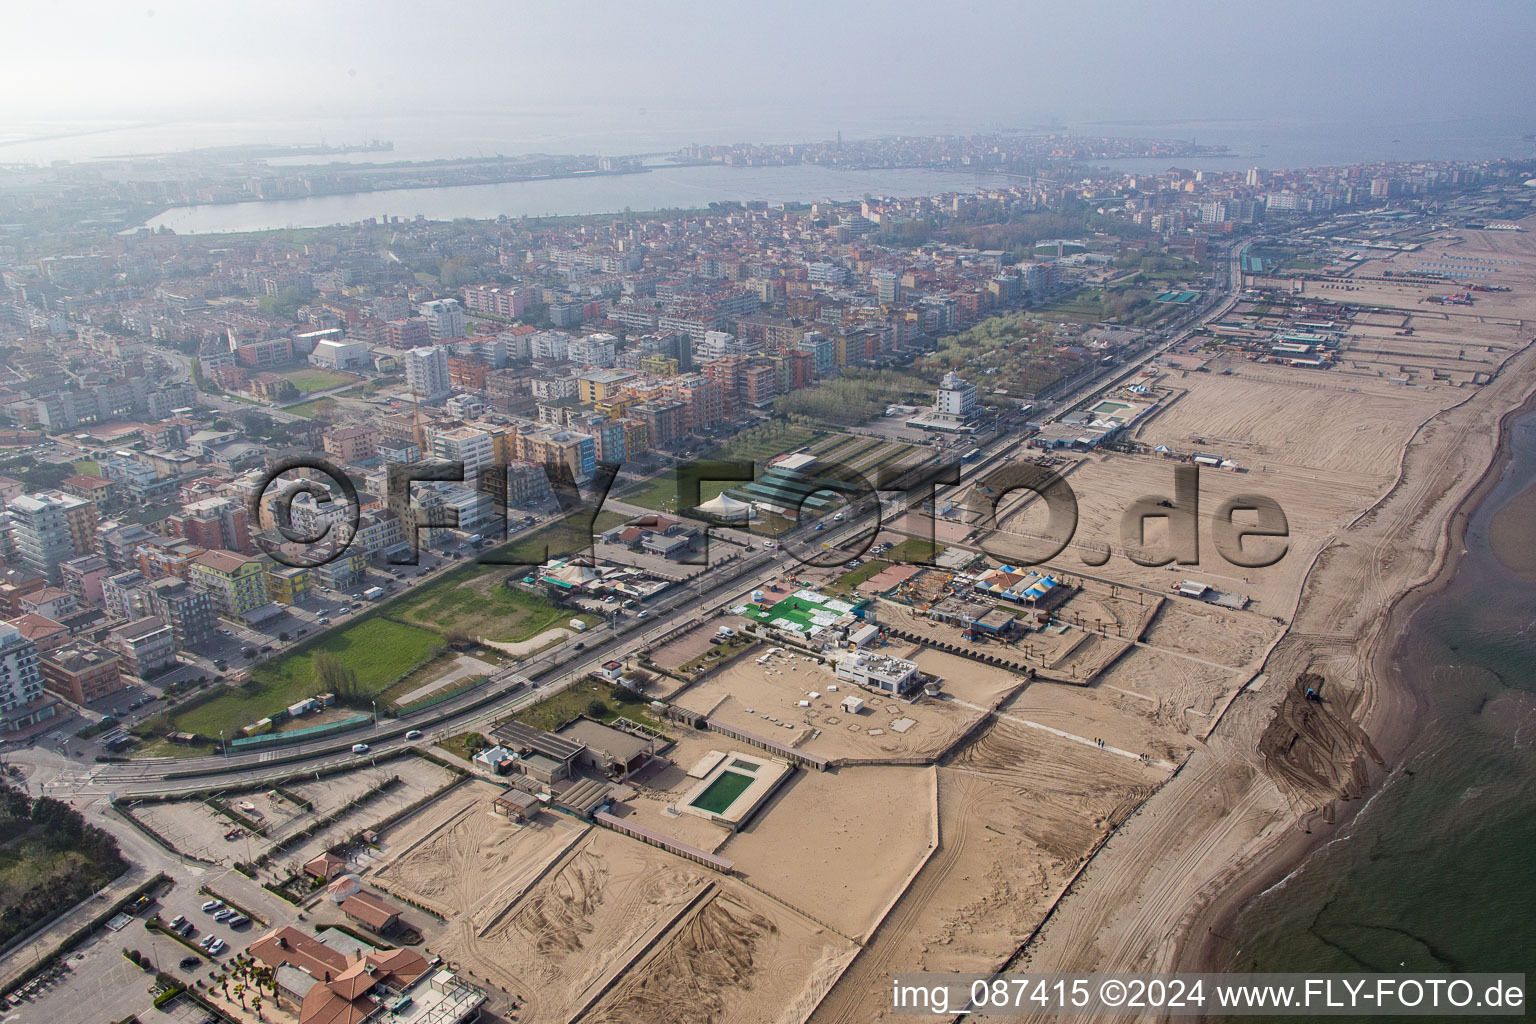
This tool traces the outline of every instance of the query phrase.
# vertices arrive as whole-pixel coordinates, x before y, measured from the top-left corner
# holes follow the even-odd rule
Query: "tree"
[[[362,688],[355,670],[345,666],[337,655],[331,652],[317,652],[312,659],[316,679],[329,691],[337,695],[338,700],[347,701],[355,701],[363,698]]]

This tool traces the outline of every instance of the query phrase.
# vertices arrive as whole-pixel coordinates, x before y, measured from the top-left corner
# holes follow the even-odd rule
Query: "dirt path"
[[[556,642],[567,639],[576,635],[573,631],[566,627],[552,627],[527,640],[518,642],[509,642],[489,640],[480,640],[484,645],[517,656],[524,656],[536,653]]]

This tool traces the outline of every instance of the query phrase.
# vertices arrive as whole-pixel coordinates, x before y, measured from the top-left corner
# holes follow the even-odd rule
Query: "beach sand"
[[[1386,769],[1411,730],[1414,696],[1394,686],[1389,653],[1414,601],[1409,595],[1441,579],[1457,547],[1457,514],[1494,461],[1502,417],[1525,402],[1536,381],[1536,355],[1522,322],[1536,317],[1536,245],[1527,234],[1502,238],[1469,231],[1458,252],[1491,251],[1523,261],[1504,281],[1516,289],[1481,302],[1476,317],[1446,317],[1436,330],[1462,347],[1482,346],[1499,371],[1486,386],[1419,378],[1441,410],[1415,423],[1410,402],[1394,420],[1399,444],[1380,443],[1380,425],[1360,432],[1350,403],[1327,407],[1326,432],[1311,421],[1312,433],[1368,437],[1369,459],[1352,446],[1341,461],[1317,468],[1349,474],[1365,485],[1388,484],[1359,513],[1333,525],[1308,563],[1286,631],[1265,659],[1261,676],[1236,697],[1182,771],[1115,832],[1051,914],[1037,937],[1010,966],[1037,971],[1218,969],[1225,961],[1233,916],[1250,897],[1283,878],[1314,845],[1331,837]],[[1354,734],[1326,772],[1281,757],[1272,729],[1291,729],[1294,678],[1308,670],[1324,674],[1327,713],[1340,734]],[[1399,305],[1419,319],[1422,291],[1389,284],[1346,296],[1351,301]],[[1299,463],[1325,455],[1319,441],[1294,449],[1276,438],[1273,459]],[[1179,421],[1165,416],[1154,425],[1165,430]],[[1351,382],[1339,378],[1324,385],[1348,388]],[[1357,410],[1366,417],[1379,408],[1372,403]]]

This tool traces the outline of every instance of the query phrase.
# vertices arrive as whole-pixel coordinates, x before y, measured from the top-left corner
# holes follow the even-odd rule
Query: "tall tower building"
[[[409,350],[405,356],[405,375],[409,390],[419,401],[431,404],[443,402],[451,393],[447,349],[443,347],[422,347]]]
[[[0,621],[0,734],[33,724],[40,712],[36,709],[29,710],[28,706],[43,696],[44,683],[35,646],[32,641],[24,637],[16,626]]]

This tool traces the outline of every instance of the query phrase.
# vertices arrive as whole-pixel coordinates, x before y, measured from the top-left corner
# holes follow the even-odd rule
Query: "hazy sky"
[[[0,7],[0,28],[7,39],[0,65],[0,128],[52,118],[246,117],[255,114],[368,114],[456,107],[605,105],[680,110],[872,111],[890,117],[961,112],[980,121],[1290,117],[1336,121],[1461,116],[1521,117],[1536,90],[1536,6],[1528,2],[1294,0],[1261,5],[1235,2],[1109,3],[1022,0],[961,3],[708,2],[412,3],[393,0],[295,2],[10,0]]]

